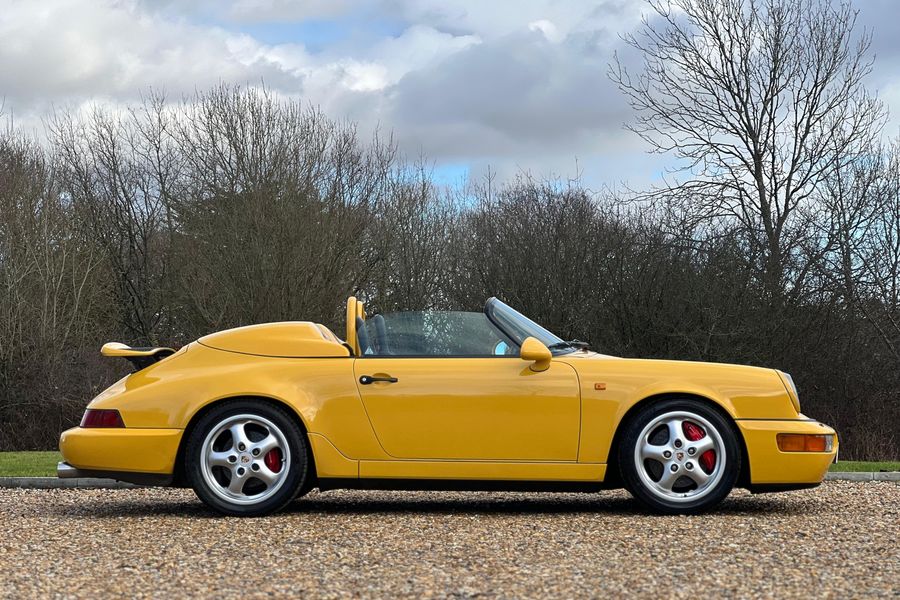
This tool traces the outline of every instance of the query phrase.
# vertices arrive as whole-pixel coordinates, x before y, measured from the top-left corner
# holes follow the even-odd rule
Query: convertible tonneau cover
[[[136,371],[143,369],[175,353],[174,349],[166,347],[131,347],[125,344],[118,342],[110,342],[103,345],[101,349],[101,355],[109,357],[120,357],[126,359],[134,365]]]

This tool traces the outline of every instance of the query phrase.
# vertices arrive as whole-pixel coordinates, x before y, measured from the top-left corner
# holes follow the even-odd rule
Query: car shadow
[[[457,493],[448,493],[444,499],[441,493],[424,492],[428,497],[423,499],[404,497],[410,492],[389,492],[374,498],[368,496],[358,497],[347,495],[331,499],[328,492],[323,494],[311,494],[294,502],[285,509],[285,513],[326,514],[350,514],[354,515],[377,514],[418,513],[440,515],[467,514],[519,515],[586,514],[617,516],[630,516],[639,515],[651,517],[663,516],[648,510],[630,496],[619,493],[614,496],[607,493],[565,494],[531,494],[518,496],[508,493],[474,493],[468,496]],[[746,495],[728,498],[714,510],[704,514],[717,515],[739,515],[776,514],[785,515],[808,512],[809,507],[779,498]]]
[[[349,515],[356,516],[386,514],[471,515],[521,515],[588,514],[604,517],[632,516],[665,517],[649,511],[624,492],[609,492],[574,494],[487,492],[367,492],[343,491],[314,492],[293,502],[280,512],[270,517]],[[47,503],[43,508],[48,515],[88,518],[109,518],[163,516],[182,518],[220,519],[226,518],[206,507],[189,490],[163,490],[163,497],[148,498],[131,494],[129,490],[120,490],[102,503],[84,502]],[[730,497],[707,515],[789,515],[810,513],[821,508],[814,498],[800,498],[781,495],[742,495]]]
[[[468,494],[433,492],[382,492],[377,496],[348,494],[332,498],[329,492],[309,496],[296,500],[284,510],[290,513],[323,514],[396,514],[400,513],[440,515],[471,514],[557,514],[602,513],[636,514],[641,512],[641,507],[631,498],[605,498],[596,494],[585,494],[575,498],[550,494],[516,496],[508,493],[481,492]]]

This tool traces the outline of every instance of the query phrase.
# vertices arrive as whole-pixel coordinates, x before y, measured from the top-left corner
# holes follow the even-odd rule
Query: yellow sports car
[[[89,404],[80,426],[61,433],[59,477],[98,476],[151,485],[190,486],[209,507],[230,515],[260,515],[276,511],[311,488],[591,490],[623,486],[651,510],[668,513],[694,513],[717,505],[736,484],[758,493],[819,485],[839,449],[835,430],[801,414],[797,392],[789,375],[773,369],[721,364],[619,358],[590,351],[583,342],[563,340],[495,298],[488,299],[483,312],[407,312],[366,317],[363,303],[352,297],[347,302],[346,342],[322,325],[310,322],[281,322],[243,327],[208,335],[176,352],[167,348],[132,348],[118,343],[105,344],[101,353],[131,360],[137,370],[108,388]]]

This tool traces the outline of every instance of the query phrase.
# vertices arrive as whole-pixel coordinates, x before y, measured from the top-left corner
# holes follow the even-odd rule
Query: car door
[[[573,368],[565,363],[552,362],[550,368],[541,372],[530,370],[531,363],[514,356],[464,357],[390,357],[364,356],[354,360],[354,372],[362,401],[377,437],[386,453],[400,459],[536,461],[577,461],[580,424],[580,394],[577,376]]]

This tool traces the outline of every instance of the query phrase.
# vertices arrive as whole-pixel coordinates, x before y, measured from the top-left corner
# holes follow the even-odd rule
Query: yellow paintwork
[[[607,465],[598,463],[556,462],[524,462],[456,461],[369,461],[360,461],[360,477],[372,478],[424,479],[488,480],[503,481],[547,481],[598,482],[603,480]]]
[[[355,320],[356,314],[356,307],[357,299],[352,296],[348,298],[345,315],[346,319],[346,341],[353,346],[355,355],[360,353],[357,345],[356,326]]]
[[[546,371],[550,366],[552,358],[552,353],[544,344],[534,337],[528,337],[522,343],[520,350],[520,358],[527,361],[534,361],[530,368],[532,371],[539,372]]]
[[[581,385],[581,402],[582,412],[579,460],[589,462],[606,462],[616,428],[624,415],[641,400],[663,394],[688,394],[708,399],[718,404],[734,418],[795,420],[800,417],[793,407],[786,390],[775,370],[725,364],[614,358],[587,352],[580,352],[555,358],[552,363],[562,362],[573,366],[579,374]],[[605,384],[605,390],[595,390],[595,383]]]
[[[346,320],[347,342],[353,347],[354,353],[357,356],[361,354],[360,348],[356,334],[356,317],[365,320],[366,317],[363,303],[351,296],[347,301]]]
[[[182,429],[88,429],[74,428],[62,433],[59,447],[65,448],[64,457],[71,464],[83,469],[119,471],[161,474],[172,473],[175,459],[182,433]]]
[[[800,415],[785,382],[776,370],[732,365],[619,358],[583,351],[547,359],[543,343],[527,343],[522,357],[446,358],[358,357],[355,317],[366,317],[362,303],[351,297],[347,304],[347,344],[357,349],[357,357],[328,328],[309,322],[277,323],[240,328],[206,336],[163,360],[118,381],[94,399],[89,407],[120,410],[126,429],[70,429],[61,436],[60,449],[66,462],[83,469],[171,474],[184,431],[203,407],[228,398],[253,396],[280,402],[295,412],[307,431],[318,477],[530,480],[535,481],[603,481],[616,429],[628,411],[644,400],[664,394],[693,395],[718,405],[733,418],[748,450],[751,484],[820,482],[838,449],[830,453],[781,453],[774,442],[777,432],[834,432]],[[398,377],[398,383],[358,384],[361,375]]]
[[[572,367],[560,362],[541,373],[530,370],[530,363],[515,357],[478,358],[373,358],[354,360],[354,375],[356,379],[363,375],[388,375],[400,379],[396,384],[378,382],[358,387],[366,411],[383,450],[390,457],[404,459],[521,460],[573,461],[577,459],[580,416],[577,375]]]
[[[801,412],[801,408],[799,400],[792,386],[789,382],[787,377],[782,371],[777,371],[778,374],[788,393],[793,405],[794,409],[799,413]]]
[[[199,344],[215,349],[244,354],[283,358],[306,357],[346,357],[351,354],[346,347],[342,346],[332,332],[323,326],[308,322],[284,322],[248,326],[224,331],[205,336],[198,340]]]
[[[745,420],[738,420],[737,424],[744,438],[747,448],[754,483],[816,483],[822,480],[838,450],[837,432],[821,423],[809,421],[790,422],[786,427],[785,421]],[[778,449],[776,439],[777,433],[807,433],[836,435],[832,452],[783,452]]]
[[[159,348],[137,349],[118,342],[108,342],[101,347],[101,355],[108,357],[140,357],[151,356],[162,350],[166,351],[175,352],[170,348]]]
[[[357,478],[359,474],[359,465],[360,461],[349,458],[340,453],[330,441],[320,434],[309,433],[308,436],[313,454],[316,458],[317,473],[319,477],[342,478]]]

